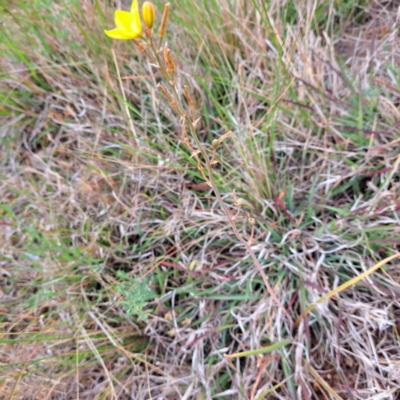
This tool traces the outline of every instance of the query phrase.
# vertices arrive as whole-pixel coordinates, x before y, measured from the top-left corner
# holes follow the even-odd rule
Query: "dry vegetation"
[[[101,31],[110,25],[115,6],[127,9],[128,3],[84,0],[14,2],[3,0],[1,9],[0,142],[0,399],[375,399],[400,399],[400,283],[399,262],[396,258],[305,314],[306,309],[327,293],[400,251],[399,134],[400,130],[399,3],[395,1],[186,0],[171,2],[169,40],[180,70],[178,85],[189,84],[203,118],[198,133],[209,150],[211,141],[231,129],[233,136],[223,142],[214,176],[227,205],[234,214],[233,189],[244,202],[244,210],[256,219],[253,247],[277,296],[297,324],[292,324],[268,294],[256,267],[233,233],[212,192],[204,184],[193,158],[184,145],[179,121],[155,87],[157,75],[132,43],[111,42]],[[146,301],[146,321],[126,311],[139,295],[131,288],[135,277],[147,278],[154,296]],[[276,351],[228,358],[224,355],[265,348],[277,344]],[[244,236],[251,234],[244,211],[236,220]],[[127,115],[115,66],[118,65],[129,107]]]

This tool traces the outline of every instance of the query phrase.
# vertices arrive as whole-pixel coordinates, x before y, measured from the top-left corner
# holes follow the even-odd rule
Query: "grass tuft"
[[[400,248],[399,126],[400,80],[396,2],[354,0],[313,2],[184,0],[171,3],[167,36],[178,71],[177,88],[187,85],[201,118],[196,129],[202,144],[212,154],[211,141],[231,132],[218,149],[214,168],[215,184],[232,215],[239,211],[233,193],[244,203],[235,221],[241,236],[252,239],[252,248],[283,310],[272,299],[254,262],[231,230],[228,220],[202,176],[182,136],[180,120],[156,88],[160,75],[131,42],[113,42],[102,33],[113,25],[114,5],[107,1],[7,1],[0,5],[2,32],[0,39],[0,398],[11,399],[218,399],[397,399],[400,376],[399,326],[400,294],[398,259]],[[163,3],[155,1],[159,23]],[[255,219],[254,233],[245,213]],[[299,323],[292,327],[284,312]]]

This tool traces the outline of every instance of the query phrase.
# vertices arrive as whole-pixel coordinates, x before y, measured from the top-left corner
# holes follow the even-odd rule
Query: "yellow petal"
[[[132,16],[130,12],[120,10],[116,10],[115,13],[115,23],[118,29],[122,31],[126,31],[130,32],[131,30]]]
[[[130,36],[126,31],[124,31],[117,28],[116,29],[110,30],[104,30],[104,33],[108,36],[115,39],[119,39],[124,40],[131,39],[135,37],[132,32],[130,32]]]
[[[146,25],[149,29],[152,29],[154,23],[155,13],[155,7],[151,2],[147,1],[145,1],[142,6],[142,14],[143,20]]]
[[[138,2],[137,0],[133,0],[130,11],[131,14],[137,13],[139,12],[138,7]]]
[[[135,37],[141,37],[142,35],[142,28],[140,16],[138,7],[138,3],[137,0],[133,0],[130,12],[131,16],[131,22],[130,26],[131,30],[135,35]]]

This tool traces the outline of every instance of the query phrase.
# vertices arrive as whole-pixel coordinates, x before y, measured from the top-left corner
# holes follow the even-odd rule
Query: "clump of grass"
[[[190,96],[201,119],[196,126],[200,145],[213,156],[212,141],[232,132],[218,147],[212,169],[217,191],[232,214],[240,208],[254,219],[254,228],[242,213],[234,220],[242,237],[252,237],[251,247],[277,298],[296,323],[293,327],[267,290],[253,259],[234,234],[215,197],[182,135],[181,119],[155,89],[160,74],[131,43],[111,43],[102,32],[110,26],[113,9],[106,3],[76,2],[47,8],[44,1],[8,3],[2,15],[0,106],[1,125],[0,214],[1,329],[1,394],[7,398],[192,398],[233,397],[254,399],[395,398],[398,384],[398,271],[395,255],[399,252],[397,103],[399,99],[395,15],[390,4],[325,1],[310,9],[306,2],[264,1],[184,1],[171,5],[167,41],[177,69],[176,88],[191,87]],[[146,321],[126,313],[130,283],[147,278],[154,294],[140,310],[148,314]],[[163,6],[156,2],[158,25]],[[369,273],[381,261],[381,269]]]

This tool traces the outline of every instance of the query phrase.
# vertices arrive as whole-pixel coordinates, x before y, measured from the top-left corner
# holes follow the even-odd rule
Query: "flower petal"
[[[130,12],[131,16],[131,21],[130,28],[133,33],[134,31],[135,37],[141,37],[142,35],[142,26],[138,7],[138,3],[137,0],[133,0]]]
[[[108,36],[115,39],[119,39],[124,40],[131,39],[135,37],[133,33],[134,32],[127,32],[118,28],[111,30],[104,30],[104,33]]]
[[[138,2],[137,0],[133,0],[130,11],[131,14],[139,13],[138,6]]]
[[[115,23],[118,29],[122,31],[131,31],[132,15],[132,14],[126,11],[119,10],[115,10]]]
[[[134,19],[131,24],[131,30],[135,35],[135,37],[141,37],[142,35],[142,28],[141,21],[139,15]]]

